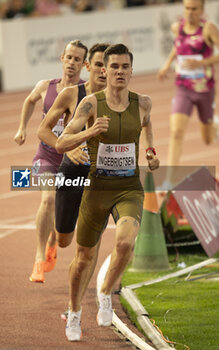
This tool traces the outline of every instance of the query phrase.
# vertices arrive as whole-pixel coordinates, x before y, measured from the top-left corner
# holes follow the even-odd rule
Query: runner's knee
[[[46,209],[53,207],[54,207],[55,201],[54,194],[50,193],[52,194],[48,193],[50,194],[43,195],[41,203],[42,203],[42,204],[45,208]]]
[[[92,261],[96,258],[96,252],[97,246],[90,248],[86,247],[78,246],[76,254],[77,266],[77,272],[80,273],[91,265]]]
[[[121,255],[126,255],[126,254],[131,252],[133,248],[134,243],[132,242],[134,241],[123,239],[119,239],[116,243],[116,249],[118,254]]]
[[[116,237],[117,235],[116,244],[116,249],[118,254],[124,255],[131,252],[133,249],[135,241],[136,236],[138,232],[139,226],[139,224],[135,218],[129,217],[123,217],[118,220],[117,224]]]
[[[181,128],[172,128],[171,131],[171,137],[175,139],[175,140],[179,140],[183,138],[184,134],[184,130]]]
[[[64,248],[70,245],[71,244],[74,233],[74,231],[70,233],[59,233],[57,230],[56,233],[56,239],[58,243],[58,246],[62,248]]]

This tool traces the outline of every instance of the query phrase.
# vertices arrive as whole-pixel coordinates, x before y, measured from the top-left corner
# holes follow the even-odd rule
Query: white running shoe
[[[81,337],[81,329],[80,325],[81,311],[75,312],[69,310],[68,313],[66,328],[66,337],[67,337],[69,341],[80,341]]]
[[[110,326],[112,323],[113,312],[112,307],[111,295],[108,295],[101,293],[97,295],[97,296],[99,304],[99,310],[97,316],[97,322],[99,326]]]

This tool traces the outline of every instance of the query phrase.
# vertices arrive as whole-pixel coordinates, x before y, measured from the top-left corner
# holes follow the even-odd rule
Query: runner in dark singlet
[[[90,74],[89,79],[85,84],[65,89],[61,92],[40,126],[38,133],[39,138],[54,147],[58,137],[52,133],[52,129],[59,119],[61,114],[65,114],[67,118],[71,117],[77,106],[84,96],[103,89],[106,85],[106,80],[105,75],[103,72],[103,55],[105,50],[109,45],[105,43],[99,43],[92,46],[89,51],[88,58],[88,65],[87,67]],[[57,188],[56,192],[55,207],[55,224],[57,236],[57,240],[60,247],[65,247],[70,244],[73,236],[78,215],[79,208],[83,191],[83,186],[62,186]],[[66,178],[73,180],[79,178],[86,178],[88,174],[90,165],[87,154],[83,151],[86,150],[86,145],[75,150],[68,152],[64,155],[63,160],[59,169],[59,173]]]

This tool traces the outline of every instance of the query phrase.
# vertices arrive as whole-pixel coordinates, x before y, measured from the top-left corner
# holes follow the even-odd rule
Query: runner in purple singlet
[[[63,88],[83,83],[84,81],[80,79],[80,73],[85,64],[88,48],[79,40],[75,40],[68,43],[65,47],[64,51],[61,56],[61,60],[63,67],[62,79],[44,80],[39,81],[25,100],[22,109],[20,122],[18,130],[14,138],[15,142],[21,145],[25,142],[26,136],[26,131],[27,123],[32,115],[36,102],[41,100],[43,104],[43,118],[49,110],[57,96]],[[54,213],[55,191],[50,190],[43,189],[40,206],[36,216],[37,247],[33,271],[30,277],[30,281],[35,282],[45,282],[44,272],[49,272],[54,268],[56,261],[56,246],[57,248],[54,226]],[[46,173],[55,174],[57,171],[62,159],[62,155],[58,154],[55,149],[41,141],[33,160],[33,169],[38,174]],[[64,116],[62,115],[53,129],[54,134],[58,136],[61,134],[64,128]]]

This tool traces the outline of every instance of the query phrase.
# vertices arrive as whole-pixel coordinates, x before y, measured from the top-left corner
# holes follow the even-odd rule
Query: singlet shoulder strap
[[[43,108],[43,112],[46,113],[48,112],[58,94],[57,95],[56,86],[61,80],[61,78],[58,79],[51,79],[48,86],[46,94],[44,101]]]
[[[183,18],[179,20],[179,28],[177,36],[183,33],[183,30],[185,22],[184,18]]]
[[[97,101],[102,101],[106,100],[105,94],[104,91],[98,91],[100,92],[96,92],[95,94]]]
[[[86,95],[86,93],[85,84],[82,84],[78,85],[78,105],[79,103]]]
[[[130,91],[129,92],[129,100],[132,101],[130,100],[134,100],[138,101],[138,94],[134,92]]]
[[[58,84],[61,80],[61,78],[57,78],[59,79],[54,79],[50,80],[50,85],[54,85]]]
[[[96,92],[95,95],[98,101],[102,101],[106,100],[105,94],[104,91],[99,91],[101,92]],[[137,100],[138,102],[138,94],[135,93],[131,91],[129,91],[129,99],[132,100]]]
[[[72,115],[72,119],[74,117],[75,111],[82,99],[87,95],[85,87],[85,84],[81,84],[79,85],[78,86],[78,97],[76,105],[74,111]],[[83,131],[85,129],[84,127]]]

